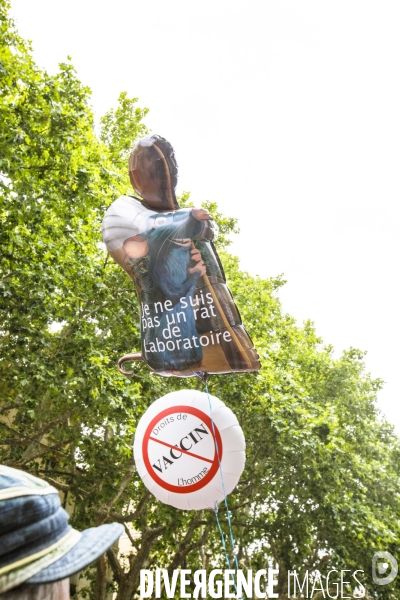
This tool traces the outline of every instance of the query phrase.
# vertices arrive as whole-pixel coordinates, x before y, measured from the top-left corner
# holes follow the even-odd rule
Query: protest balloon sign
[[[220,373],[254,371],[260,368],[258,355],[248,334],[243,326],[238,310],[227,286],[224,271],[213,243],[214,231],[213,222],[207,210],[194,208],[179,208],[175,194],[177,167],[173,150],[170,144],[160,136],[152,135],[139,140],[132,153],[129,165],[131,182],[143,199],[124,195],[114,202],[107,211],[103,221],[103,239],[112,257],[129,275],[134,282],[139,295],[141,311],[141,353],[123,355],[119,362],[120,371],[130,376],[121,366],[128,360],[143,360],[153,370],[162,376],[187,376]]]
[[[214,508],[236,487],[245,464],[245,439],[241,428],[234,413],[218,398],[196,390],[181,390],[168,394],[157,400],[151,405],[138,423],[134,443],[134,457],[138,472],[144,483],[153,495],[162,502],[184,510]]]

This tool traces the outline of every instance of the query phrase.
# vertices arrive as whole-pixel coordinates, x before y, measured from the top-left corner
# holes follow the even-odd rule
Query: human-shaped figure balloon
[[[128,274],[135,284],[139,296],[142,346],[140,353],[128,354],[119,359],[118,367],[123,374],[132,375],[121,367],[128,360],[142,360],[156,373],[166,376],[203,376],[207,374],[254,371],[260,368],[259,358],[251,340],[243,325],[237,308],[227,286],[223,268],[213,243],[214,231],[213,222],[207,210],[195,208],[179,208],[175,192],[178,170],[173,148],[165,139],[157,135],[148,135],[136,143],[129,160],[129,172],[132,186],[141,197],[122,196],[108,208],[103,221],[103,239],[112,257]]]

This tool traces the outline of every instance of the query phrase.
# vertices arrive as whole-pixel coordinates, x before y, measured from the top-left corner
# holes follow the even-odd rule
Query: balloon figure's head
[[[160,136],[153,134],[140,139],[135,145],[129,159],[129,170],[130,180],[133,187],[151,209],[158,211],[167,210],[175,210],[179,208],[176,197],[175,190],[177,184],[178,174],[178,169],[173,148],[169,142]]]

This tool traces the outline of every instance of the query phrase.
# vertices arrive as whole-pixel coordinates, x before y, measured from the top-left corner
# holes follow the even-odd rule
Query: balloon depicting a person
[[[112,257],[128,274],[135,284],[139,296],[142,346],[140,353],[128,354],[119,360],[120,371],[130,376],[121,366],[128,360],[142,360],[159,375],[187,377],[221,373],[255,371],[260,369],[259,357],[248,334],[243,325],[237,308],[227,286],[224,272],[213,242],[215,230],[212,218],[206,209],[198,208],[179,208],[176,196],[178,170],[173,148],[165,139],[157,135],[149,135],[136,142],[129,160],[129,173],[132,186],[140,197],[122,196],[109,207],[103,221],[103,239]]]

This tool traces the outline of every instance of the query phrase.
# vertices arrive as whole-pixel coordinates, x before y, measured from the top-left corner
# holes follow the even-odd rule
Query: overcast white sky
[[[400,5],[398,0],[263,0],[204,0],[98,1],[10,0],[21,35],[32,40],[37,63],[52,72],[70,55],[82,81],[93,89],[93,105],[98,117],[115,104],[119,93],[125,90],[150,109],[146,122],[149,128],[167,138],[175,148],[180,169],[179,191],[190,190],[194,201],[215,200],[224,213],[240,218],[241,233],[233,245],[245,268],[266,278],[283,272],[288,282],[280,294],[284,309],[301,321],[311,317],[325,342],[333,344],[337,351],[353,346],[369,351],[366,360],[368,371],[387,382],[378,400],[381,408],[400,433],[400,350],[399,236],[400,150]]]

